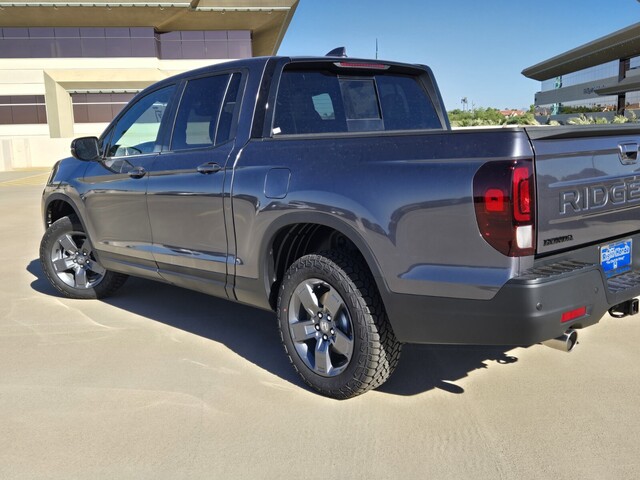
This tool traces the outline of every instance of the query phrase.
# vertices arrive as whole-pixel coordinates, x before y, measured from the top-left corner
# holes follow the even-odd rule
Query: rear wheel
[[[386,381],[398,363],[401,347],[392,330],[375,284],[369,272],[362,264],[339,252],[330,251],[315,255],[307,255],[294,262],[285,275],[278,300],[278,317],[281,336],[286,351],[294,367],[308,385],[325,395],[335,398],[343,399],[355,396],[377,387]]]
[[[68,297],[75,298],[102,298],[110,295],[120,288],[128,276],[106,270],[96,259],[91,243],[76,216],[70,216],[59,219],[48,228],[43,237],[40,248],[40,259],[43,270],[50,282],[59,292]]]

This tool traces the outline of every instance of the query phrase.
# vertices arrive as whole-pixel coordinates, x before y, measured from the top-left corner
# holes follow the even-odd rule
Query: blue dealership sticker
[[[605,273],[609,276],[628,270],[630,268],[632,257],[632,240],[630,239],[624,241],[602,246],[600,249],[600,262]]]

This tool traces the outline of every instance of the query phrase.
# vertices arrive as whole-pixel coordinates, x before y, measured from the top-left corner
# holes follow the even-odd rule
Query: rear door
[[[625,250],[640,249],[640,245],[624,244],[627,235],[640,230],[640,163],[638,159],[638,152],[640,145],[640,128],[636,126],[594,127],[572,127],[527,129],[532,142],[536,158],[538,213],[538,253],[543,254],[590,244],[600,244],[604,249],[610,245]],[[613,242],[616,238],[623,243]],[[605,249],[603,256],[609,255]]]
[[[227,176],[227,161],[235,148],[235,136],[243,76],[240,72],[227,72],[186,80],[178,107],[169,150],[160,154],[152,166],[147,189],[147,202],[153,240],[153,254],[162,277],[175,284],[220,296],[226,296],[227,262],[228,249],[223,206],[225,183],[231,181]]]

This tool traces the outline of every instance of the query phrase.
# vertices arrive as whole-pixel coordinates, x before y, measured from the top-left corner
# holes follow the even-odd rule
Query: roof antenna
[[[378,40],[376,37],[375,48],[375,59],[378,59]]]
[[[332,50],[325,55],[325,56],[332,57],[347,57],[346,48],[344,47],[339,47]]]

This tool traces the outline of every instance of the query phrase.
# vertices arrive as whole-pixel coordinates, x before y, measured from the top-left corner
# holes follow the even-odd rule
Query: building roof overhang
[[[605,63],[613,60],[635,56],[640,54],[640,22],[630,26],[546,60],[523,70],[522,74],[531,79],[542,81],[562,75]]]
[[[274,55],[277,51],[297,6],[299,0],[217,0],[129,1],[93,0],[87,1],[59,0],[13,1],[0,0],[0,27],[152,27],[159,32],[186,30],[250,30],[252,34],[253,55]]]
[[[626,78],[614,85],[604,88],[594,90],[599,95],[610,95],[623,94],[627,92],[636,91],[640,90],[640,76],[635,76]]]

